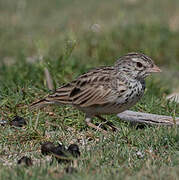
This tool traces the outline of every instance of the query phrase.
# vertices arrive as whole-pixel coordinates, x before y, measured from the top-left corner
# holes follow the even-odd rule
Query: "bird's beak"
[[[153,67],[148,70],[148,72],[153,73],[155,73],[162,72],[162,71],[158,66],[154,65]]]

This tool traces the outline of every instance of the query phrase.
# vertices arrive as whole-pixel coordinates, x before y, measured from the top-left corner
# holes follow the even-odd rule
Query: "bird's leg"
[[[94,115],[101,120],[103,123],[104,121],[104,124],[108,125],[111,130],[114,131],[118,130],[118,128],[117,128],[113,125],[114,124],[108,121],[104,118],[98,115]]]
[[[96,124],[91,123],[91,118],[87,117],[86,116],[85,121],[88,126],[93,128],[105,134],[107,134],[107,131],[104,130],[98,126],[94,125]]]

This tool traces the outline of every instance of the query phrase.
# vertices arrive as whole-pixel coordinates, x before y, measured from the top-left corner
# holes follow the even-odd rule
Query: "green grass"
[[[179,116],[179,108],[178,104],[166,101],[166,96],[179,88],[178,80],[179,58],[178,48],[179,44],[179,33],[177,23],[173,25],[173,21],[178,17],[177,13],[179,8],[178,1],[158,0],[157,5],[155,0],[144,3],[140,0],[132,1],[96,1],[85,2],[81,1],[51,1],[37,2],[32,0],[14,2],[8,1],[0,2],[0,7],[3,12],[0,21],[1,25],[0,30],[0,120],[12,121],[13,117],[17,115],[26,118],[27,125],[22,128],[18,128],[8,125],[0,126],[0,179],[32,179],[86,179],[179,179],[179,127],[146,126],[141,128],[122,121],[115,115],[105,117],[119,128],[119,132],[110,132],[105,136],[85,126],[84,114],[69,106],[60,107],[50,106],[38,111],[30,112],[27,107],[33,102],[49,93],[44,76],[44,67],[48,68],[51,74],[55,88],[72,80],[79,75],[96,66],[107,65],[112,65],[118,57],[132,51],[143,52],[152,57],[163,70],[163,74],[157,74],[147,79],[147,88],[143,99],[131,110],[174,116]],[[51,141],[56,143],[62,143],[67,146],[71,143],[76,143],[80,146],[81,155],[77,162],[76,168],[78,172],[73,174],[67,174],[64,169],[67,165],[55,162],[51,163],[50,157],[43,156],[40,152],[40,146],[43,141]],[[16,161],[25,155],[31,157],[33,161],[33,167],[18,166]],[[90,29],[93,24],[97,24],[101,27],[95,32]],[[43,56],[43,62],[39,58]],[[94,118],[94,122],[100,121]]]

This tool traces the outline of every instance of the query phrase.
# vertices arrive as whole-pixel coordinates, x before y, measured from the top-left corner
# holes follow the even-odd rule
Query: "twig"
[[[138,123],[152,124],[159,125],[169,125],[167,126],[177,125],[178,127],[179,123],[179,117],[175,117],[175,120],[173,117],[169,116],[160,115],[154,114],[146,113],[131,111],[125,111],[121,113],[120,113],[117,115],[121,120],[126,121]]]
[[[51,76],[47,68],[45,67],[44,71],[47,84],[47,87],[50,89],[48,90],[53,90],[54,88]]]
[[[40,111],[38,111],[37,117],[35,123],[34,128],[36,131],[37,128],[39,119]]]

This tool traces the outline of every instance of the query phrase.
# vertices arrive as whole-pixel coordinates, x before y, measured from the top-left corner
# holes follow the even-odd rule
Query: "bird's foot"
[[[98,115],[95,116],[100,119],[101,121],[102,119],[102,124],[101,122],[100,127],[103,126],[105,127],[103,128],[108,128],[113,131],[115,131],[120,130],[116,127],[115,127],[113,123],[108,121],[104,118]]]
[[[89,127],[93,127],[92,128],[97,130],[98,131],[103,132],[101,133],[107,134],[107,131],[101,128],[100,125],[100,124],[97,126],[94,124],[90,122],[86,122],[86,123]]]
[[[115,131],[119,130],[118,128],[113,125],[113,123],[108,121],[102,117],[98,115],[95,116],[100,119],[102,122],[98,124],[95,124],[91,123],[91,118],[88,118],[88,117],[85,119],[86,123],[89,127],[91,127],[96,130],[101,132],[105,134],[109,133],[106,131],[109,129],[113,131]]]

